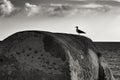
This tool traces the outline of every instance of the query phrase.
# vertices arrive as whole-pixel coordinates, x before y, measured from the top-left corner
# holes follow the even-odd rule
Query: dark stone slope
[[[107,65],[107,63],[104,59],[100,54],[94,44],[89,38],[82,36],[70,34],[54,33],[47,32],[41,31],[22,31],[24,32],[19,32],[12,35],[7,38],[1,42],[0,49],[0,80],[114,80],[111,71]]]
[[[105,59],[108,63],[108,66],[109,64],[111,71],[112,69],[113,75],[114,76],[116,80],[120,80],[120,42],[94,42],[102,54]]]

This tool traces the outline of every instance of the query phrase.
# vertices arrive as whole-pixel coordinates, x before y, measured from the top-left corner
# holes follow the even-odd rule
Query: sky
[[[120,16],[120,0],[0,0],[0,40],[3,40],[9,36],[17,32],[27,30],[34,30],[47,31],[61,33],[67,33],[79,35],[76,33],[75,26],[79,26],[79,29],[84,31],[87,33],[85,34],[81,34],[90,38],[94,41],[120,41]]]

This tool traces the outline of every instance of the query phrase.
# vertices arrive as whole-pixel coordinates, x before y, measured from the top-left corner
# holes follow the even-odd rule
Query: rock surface
[[[16,33],[2,41],[0,45],[0,80],[114,80],[113,76],[109,67],[103,57],[102,57],[97,49],[93,43],[89,38],[82,36],[70,34],[54,33],[39,31],[22,31],[24,32],[20,32]]]
[[[113,75],[115,78],[115,80],[120,80],[120,42],[95,42],[95,43],[99,50],[102,54],[105,59],[108,63],[109,66],[112,71]]]

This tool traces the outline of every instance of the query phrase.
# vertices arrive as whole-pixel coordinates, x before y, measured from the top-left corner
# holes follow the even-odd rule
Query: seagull
[[[78,29],[78,26],[74,27],[76,28],[76,32],[79,34],[87,34],[83,31]]]

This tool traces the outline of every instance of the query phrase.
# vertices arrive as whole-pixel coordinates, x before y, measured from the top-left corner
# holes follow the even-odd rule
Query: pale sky
[[[83,1],[75,0],[76,1],[68,0],[23,0],[0,0],[0,40],[2,40],[14,33],[25,30],[35,30],[46,31],[64,33],[68,33],[77,34],[75,30],[75,25],[79,26],[79,30],[80,29],[86,32],[88,34],[83,34],[86,36],[90,38],[95,41],[120,41],[120,3],[119,1],[105,0],[99,1],[101,0],[81,0]]]

